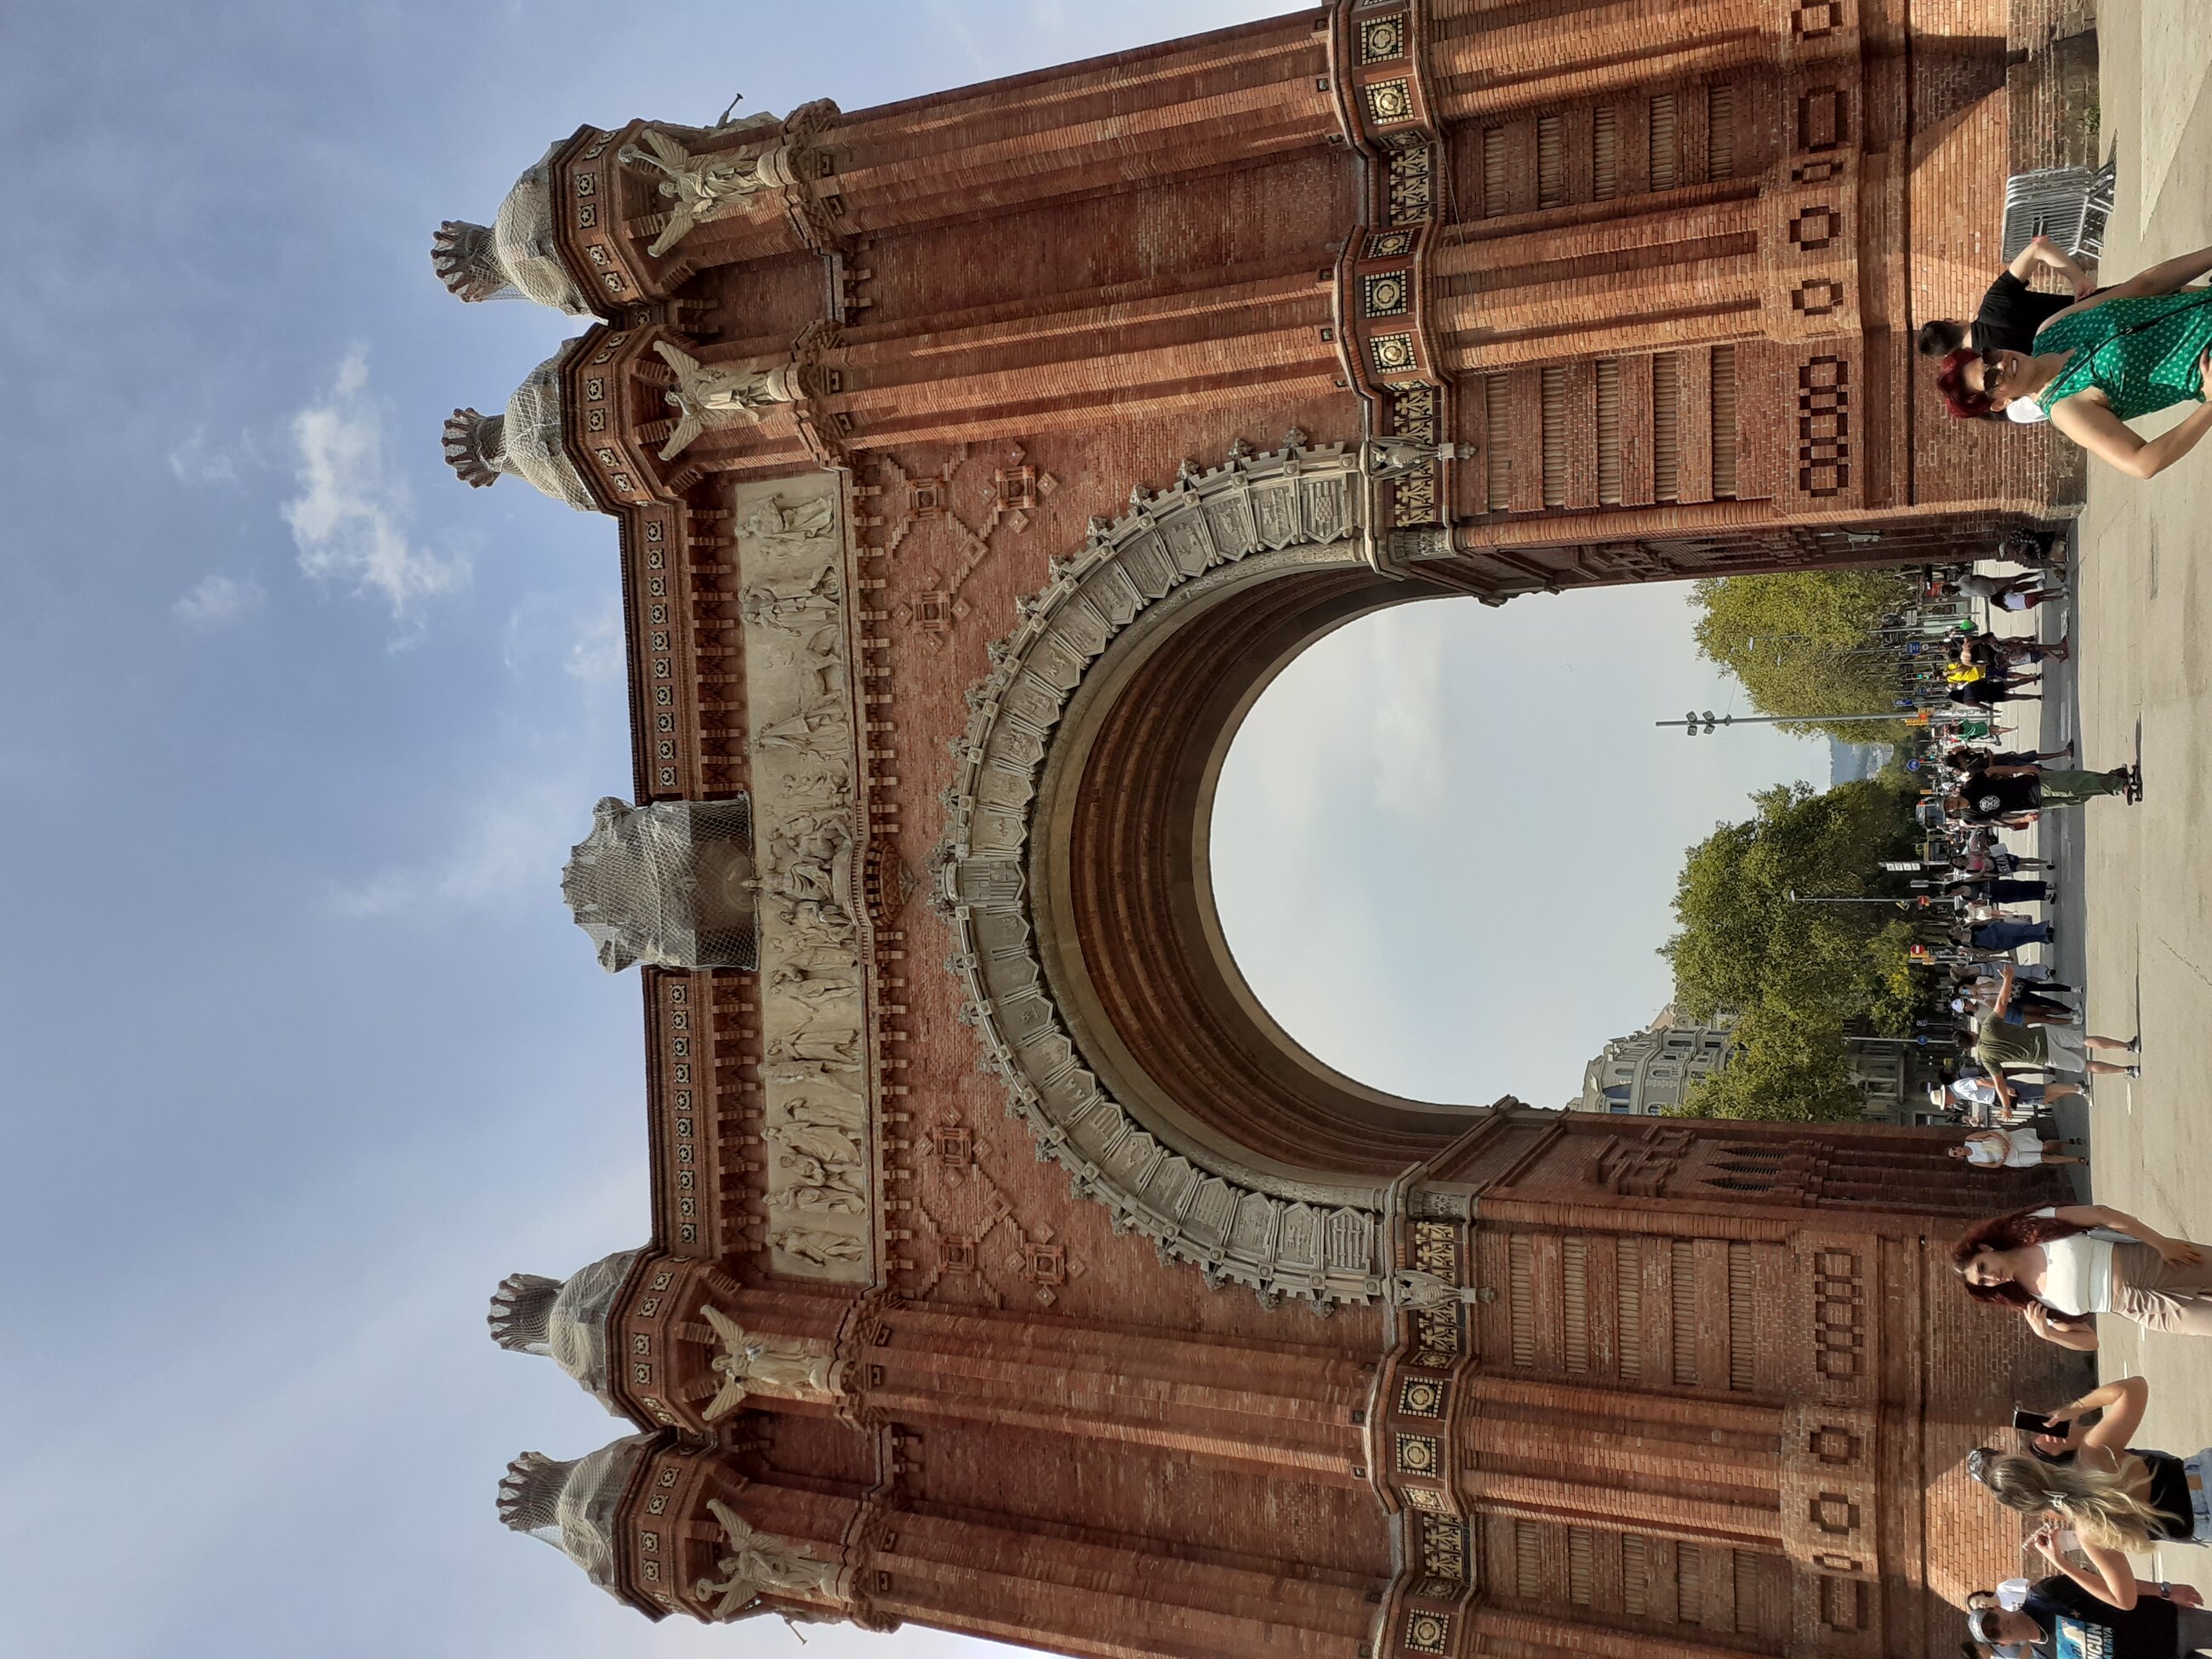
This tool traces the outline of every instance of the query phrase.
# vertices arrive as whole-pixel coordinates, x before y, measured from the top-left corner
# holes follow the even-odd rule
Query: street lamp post
[[[1898,897],[1835,896],[1803,896],[1793,889],[1786,890],[1787,901],[1796,903],[1855,904],[1888,905],[1901,908],[1930,908],[1931,901],[1928,896]]]
[[[1716,716],[1711,710],[1701,714],[1692,710],[1681,720],[1660,720],[1654,723],[1660,727],[1685,726],[1689,735],[1711,734],[1718,727],[1728,727],[1739,724],[1771,723],[1836,723],[1872,721],[1887,721],[1909,724],[1922,723],[1915,710],[1880,714],[1802,714],[1784,716]]]

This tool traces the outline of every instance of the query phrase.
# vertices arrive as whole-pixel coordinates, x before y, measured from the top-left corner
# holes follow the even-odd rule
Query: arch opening
[[[1388,1179],[1433,1155],[1478,1119],[1468,1108],[1413,1100],[1362,1083],[1327,1065],[1285,1031],[1251,989],[1220,927],[1211,884],[1210,823],[1221,769],[1245,715],[1274,677],[1319,638],[1375,611],[1440,594],[1425,585],[1383,578],[1363,565],[1317,565],[1277,557],[1256,559],[1180,591],[1124,632],[1072,699],[1041,786],[1032,870],[1044,967],[1076,1042],[1119,1098],[1225,1158],[1291,1182],[1317,1168]]]

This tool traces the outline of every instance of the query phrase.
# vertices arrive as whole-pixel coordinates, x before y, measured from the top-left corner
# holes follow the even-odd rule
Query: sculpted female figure
[[[2056,313],[2037,331],[2032,351],[1960,349],[1945,358],[1937,383],[1954,416],[1999,417],[2014,398],[2032,398],[2045,410],[2054,427],[2096,456],[2133,477],[2150,478],[2188,453],[2212,428],[2212,406],[2204,403],[2212,373],[2212,290],[2185,286],[2212,269],[2212,249],[2204,249],[2156,266]],[[2183,401],[2197,404],[2180,423],[2154,439],[2142,438],[2128,422]]]

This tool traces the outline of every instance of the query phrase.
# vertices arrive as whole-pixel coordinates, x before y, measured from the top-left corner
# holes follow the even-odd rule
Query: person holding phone
[[[2015,1413],[2014,1425],[2032,1433],[2037,1457],[1978,1449],[1968,1457],[1968,1471],[2008,1507],[2043,1519],[2031,1542],[2063,1575],[2098,1598],[2122,1610],[2134,1607],[2142,1589],[2127,1554],[2147,1553],[2163,1544],[2212,1542],[2212,1504],[2205,1490],[2212,1450],[2185,1458],[2129,1445],[2146,1412],[2150,1389],[2145,1378],[2133,1376],[2108,1382],[2051,1413]],[[2084,1572],[2067,1562],[2056,1540],[2063,1528],[2075,1531],[2092,1571]],[[2094,1410],[2104,1413],[2094,1427],[2082,1429],[2079,1419]],[[2067,1462],[2051,1461],[2071,1452]]]
[[[2094,1315],[2109,1312],[2152,1329],[2179,1334],[2212,1335],[2212,1268],[2201,1245],[2164,1235],[2132,1216],[2103,1206],[2069,1206],[2018,1212],[1990,1218],[1971,1228],[1952,1246],[1951,1261],[1966,1291],[1975,1299],[2018,1310],[2038,1335],[2063,1346],[2087,1352],[2097,1346]]]

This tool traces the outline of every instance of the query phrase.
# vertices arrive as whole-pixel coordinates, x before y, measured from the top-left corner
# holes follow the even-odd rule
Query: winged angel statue
[[[822,1394],[829,1391],[832,1361],[830,1356],[797,1341],[780,1341],[747,1331],[712,1304],[702,1308],[702,1316],[714,1331],[722,1351],[711,1363],[711,1370],[722,1379],[720,1389],[702,1413],[710,1422],[735,1409],[753,1391],[785,1396],[793,1394]]]
[[[737,424],[758,422],[762,408],[792,400],[787,390],[778,384],[778,376],[769,372],[705,365],[671,343],[660,340],[653,348],[675,374],[678,384],[665,393],[665,401],[676,412],[676,423],[659,454],[661,460],[672,460],[706,431]]]
[[[715,1620],[732,1619],[762,1593],[824,1599],[832,1596],[838,1569],[836,1564],[815,1559],[809,1546],[760,1532],[720,1499],[708,1499],[708,1507],[723,1528],[727,1552],[719,1555],[715,1569],[724,1576],[719,1580],[700,1578],[693,1588],[697,1597],[719,1597],[712,1616]]]
[[[768,185],[757,156],[732,156],[722,153],[695,157],[671,135],[649,126],[641,132],[643,145],[625,145],[619,153],[623,161],[664,175],[657,187],[658,195],[671,204],[666,223],[647,250],[655,258],[664,256],[696,227],[739,210],[746,199]]]

